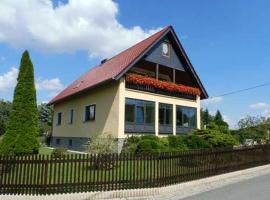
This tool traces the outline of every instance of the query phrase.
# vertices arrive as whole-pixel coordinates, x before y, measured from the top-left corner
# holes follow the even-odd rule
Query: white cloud
[[[204,106],[206,106],[210,104],[216,104],[221,103],[224,99],[221,97],[211,97],[207,99],[201,101]]]
[[[52,52],[73,52],[77,50],[87,50],[91,56],[98,57],[108,57],[118,52],[147,37],[159,29],[144,30],[138,26],[127,28],[118,22],[117,15],[119,12],[117,3],[111,0],[69,0],[67,4],[60,4],[54,8],[52,1],[48,0],[0,0],[0,11],[1,15],[0,22],[0,41],[16,47],[31,48]]]
[[[257,109],[270,109],[270,104],[263,102],[259,102],[254,104],[249,105],[250,108]]]
[[[62,87],[64,87],[59,78],[48,79],[44,79],[40,78],[36,81],[36,89],[39,90],[55,91],[59,91],[60,90],[64,88]]]
[[[7,72],[2,75],[0,75],[0,91],[5,92],[9,90],[14,88],[16,84],[17,80],[18,73],[18,69],[14,67],[13,67],[10,69],[11,70]]]
[[[250,108],[254,109],[261,110],[261,116],[268,117],[270,117],[270,104],[263,102],[259,102],[254,104],[249,105]]]
[[[35,83],[38,94],[41,94],[42,96],[42,92],[46,92],[46,96],[52,97],[54,95],[64,88],[64,86],[62,83],[59,78],[46,79],[42,78],[38,78]],[[18,68],[12,67],[9,71],[2,74],[2,76],[0,73],[0,92],[5,92],[9,93],[13,91],[15,86],[16,86],[18,74],[19,72]],[[3,97],[4,96],[0,97],[3,98]]]

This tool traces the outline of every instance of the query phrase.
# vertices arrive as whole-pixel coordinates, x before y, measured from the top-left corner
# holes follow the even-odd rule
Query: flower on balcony
[[[184,93],[192,95],[199,95],[199,97],[201,93],[200,89],[192,87],[174,83],[165,81],[157,80],[157,79],[146,76],[144,76],[136,74],[128,74],[126,77],[126,81],[129,83],[140,85],[147,85],[156,89],[160,89],[165,90],[171,92],[175,92]]]

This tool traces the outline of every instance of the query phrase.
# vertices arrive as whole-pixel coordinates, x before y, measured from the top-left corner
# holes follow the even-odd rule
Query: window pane
[[[183,125],[183,121],[182,116],[183,116],[182,107],[178,106],[177,105],[176,119],[177,117],[176,122],[177,120],[177,126],[182,126]]]
[[[95,105],[91,105],[90,108],[90,120],[95,120]]]
[[[155,104],[152,102],[148,102],[150,103],[146,103],[146,114],[145,112],[146,116],[146,123],[154,123],[155,117]]]
[[[89,121],[90,119],[90,106],[86,106],[85,109],[85,121]]]
[[[181,106],[177,106],[177,114],[176,112],[177,118],[177,126],[190,127],[196,127],[196,108],[186,107]]]
[[[125,121],[130,122],[135,122],[135,105],[126,104],[125,107]]]
[[[166,108],[166,125],[171,125],[172,123],[172,116],[173,118],[172,113],[172,105],[167,105]]]
[[[164,104],[160,103],[159,106],[159,123],[163,125],[171,125],[172,123],[173,114],[172,111],[172,105],[168,104]]]
[[[144,107],[142,106],[137,106],[136,109],[136,123],[144,123]]]
[[[165,109],[161,106],[159,108],[159,123],[161,124],[165,124],[165,115],[164,112],[165,114]]]
[[[69,116],[68,123],[71,124],[73,123],[73,109],[71,109],[69,113]]]
[[[189,112],[190,116],[190,127],[196,127],[196,109],[194,108],[190,108],[190,114]]]
[[[58,113],[57,118],[57,125],[60,125],[61,123],[62,113]]]

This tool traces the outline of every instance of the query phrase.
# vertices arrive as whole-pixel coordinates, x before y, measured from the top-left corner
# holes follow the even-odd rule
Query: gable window
[[[166,57],[170,57],[170,46],[168,42],[163,42],[162,45],[162,55]]]
[[[69,112],[68,119],[68,123],[71,124],[73,123],[74,110],[72,108]]]
[[[192,107],[178,106],[176,106],[176,125],[177,133],[186,132],[188,131],[196,128],[196,125],[197,109]]]
[[[159,106],[159,132],[162,134],[171,134],[173,131],[172,123],[173,115],[173,106],[172,104],[168,104],[160,103]]]
[[[96,105],[94,104],[92,105],[85,106],[84,119],[84,121],[94,121],[95,119]]]
[[[57,114],[57,125],[61,125],[62,117],[62,113],[60,112],[58,113]]]
[[[141,100],[126,98],[125,107],[125,131],[128,132],[132,132],[137,133],[141,132],[148,133],[153,133],[154,131],[155,110],[155,104],[154,102]]]

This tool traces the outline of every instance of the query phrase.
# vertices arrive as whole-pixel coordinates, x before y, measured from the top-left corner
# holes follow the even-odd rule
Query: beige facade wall
[[[125,85],[124,80],[121,80],[120,86],[121,85],[123,85],[124,90],[121,90],[121,98],[130,98],[144,100],[151,101],[155,102],[155,135],[159,136],[158,129],[159,131],[158,124],[158,113],[159,103],[163,103],[172,104],[173,106],[173,134],[176,135],[176,105],[192,107],[197,108],[197,128],[200,129],[200,98],[201,97],[197,96],[196,100],[191,100],[168,96],[157,94],[150,93],[136,90],[128,89],[124,87]],[[121,130],[119,133],[119,138],[123,138],[128,136],[128,135],[124,133],[124,129],[125,123],[124,116],[122,116],[122,119],[118,122],[120,123],[120,127],[124,127],[119,129]],[[124,103],[119,105],[120,110],[124,110],[125,105]]]
[[[104,87],[91,90],[86,94],[77,96],[73,98],[59,103],[54,106],[54,110],[53,137],[91,137],[92,134],[109,133],[116,137],[117,137],[119,130],[118,131],[119,125],[119,82],[108,84]],[[84,122],[84,110],[85,106],[89,105],[96,104],[96,111],[95,120],[93,121]],[[71,108],[74,110],[74,116],[72,124],[68,124],[68,114]],[[58,111],[62,113],[62,121],[61,125],[56,125],[57,119],[57,115]]]
[[[129,98],[152,101],[155,101],[155,127],[157,137],[158,135],[158,104],[161,103],[173,104],[173,134],[176,135],[176,105],[179,105],[197,108],[197,128],[200,128],[200,98],[198,95],[196,100],[190,100],[150,93],[125,88],[125,81],[123,78],[118,82],[113,84],[109,84],[105,87],[99,88],[94,90],[90,90],[88,94],[81,95],[58,104],[54,105],[55,112],[54,113],[53,136],[62,137],[90,137],[94,134],[109,133],[118,138],[124,138],[128,136],[124,131],[125,125],[125,98]],[[83,122],[84,113],[84,107],[92,104],[96,104],[96,116],[95,121]],[[74,115],[73,124],[68,124],[68,114],[70,109],[74,109]],[[58,112],[62,112],[62,125],[56,125],[56,117]]]

